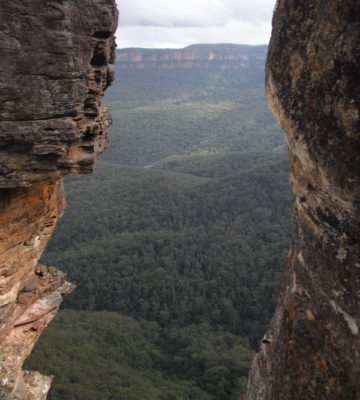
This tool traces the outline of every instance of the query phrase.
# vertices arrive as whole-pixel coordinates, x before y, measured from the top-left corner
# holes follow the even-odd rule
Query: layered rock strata
[[[294,238],[287,261],[278,305],[273,319],[251,368],[246,400],[295,400],[299,399],[334,400],[354,400],[360,397],[360,155],[360,1],[312,0],[301,2],[294,0],[279,0],[273,18],[273,31],[269,49],[266,72],[266,88],[268,103],[284,129],[291,163],[293,189],[296,196]]]
[[[263,45],[255,46],[228,44],[199,44],[186,47],[182,49],[149,49],[133,48],[117,50],[117,68],[121,70],[152,69],[209,69],[222,70],[235,69],[262,69],[266,59],[267,46]]]
[[[41,333],[54,317],[63,298],[74,289],[63,273],[54,268],[39,264],[40,257],[64,209],[64,197],[62,179],[65,174],[90,173],[94,167],[96,155],[108,146],[108,131],[111,119],[106,109],[101,106],[100,100],[113,78],[113,74],[107,65],[114,62],[117,15],[115,0],[85,0],[75,1],[53,0],[14,0],[0,4],[0,237],[0,399],[22,399],[30,400],[45,399],[51,383],[51,377],[45,377],[36,372],[22,371],[22,366]]]

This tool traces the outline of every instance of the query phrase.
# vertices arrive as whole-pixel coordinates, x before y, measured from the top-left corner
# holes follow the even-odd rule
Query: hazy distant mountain
[[[174,69],[178,68],[185,69],[191,68],[220,69],[262,68],[263,68],[267,51],[267,45],[252,46],[248,45],[226,44],[196,44],[180,49],[152,49],[134,48],[122,49],[117,51],[117,67],[121,69],[143,69],[147,68]]]
[[[68,208],[42,260],[49,265],[61,265],[78,288],[64,305],[75,310],[62,312],[45,336],[26,368],[36,365],[44,372],[58,376],[50,395],[52,400],[124,399],[131,400],[237,400],[246,386],[246,378],[253,352],[273,311],[282,262],[289,246],[290,221],[293,201],[288,181],[289,171],[281,131],[266,105],[264,97],[264,73],[266,46],[219,45],[193,45],[181,50],[143,49],[119,49],[115,69],[117,77],[106,98],[113,120],[111,147],[103,156],[94,175],[79,180],[75,176],[66,181]]]
[[[283,136],[281,131],[266,105],[264,97],[264,73],[267,45],[256,46],[229,44],[197,44],[181,49],[146,49],[134,48],[118,50],[115,68],[117,78],[107,95],[106,104],[111,111],[114,121],[111,138],[112,145],[109,151],[104,154],[104,159],[118,164],[139,165],[144,166],[168,157],[179,155],[209,154],[249,150],[271,150],[283,144]]]

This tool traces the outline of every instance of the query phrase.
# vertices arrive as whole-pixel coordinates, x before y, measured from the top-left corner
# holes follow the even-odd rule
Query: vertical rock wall
[[[93,170],[96,156],[108,146],[108,130],[111,120],[105,108],[101,107],[100,100],[113,78],[113,74],[107,65],[114,62],[115,41],[114,36],[117,24],[117,10],[114,0],[13,0],[1,2],[0,9],[0,399],[21,399],[32,400],[45,399],[51,383],[51,377],[45,377],[36,372],[22,371],[22,366],[41,333],[54,317],[63,298],[73,290],[73,286],[66,281],[65,275],[56,269],[39,264],[39,259],[64,209],[62,178],[65,174],[89,173]]]
[[[268,103],[284,129],[292,171],[292,183],[296,198],[294,239],[285,268],[279,301],[275,315],[261,345],[261,350],[253,362],[246,396],[246,400],[311,400],[360,400],[360,177],[360,1],[314,0],[279,0],[273,17],[273,30],[268,54],[266,86]]]

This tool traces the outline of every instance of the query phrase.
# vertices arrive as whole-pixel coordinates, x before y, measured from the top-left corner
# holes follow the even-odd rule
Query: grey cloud
[[[250,1],[238,0],[183,0],[171,3],[167,0],[118,0],[118,4],[120,11],[120,25],[125,26],[172,27],[220,27],[232,20],[246,21],[256,23],[270,20],[275,0],[254,0]]]

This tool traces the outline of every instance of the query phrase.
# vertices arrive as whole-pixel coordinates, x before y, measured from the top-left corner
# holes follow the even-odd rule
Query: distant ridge
[[[267,51],[267,45],[250,45],[228,44],[225,43],[221,44],[196,44],[188,46],[182,49],[160,49],[138,48],[130,48],[117,50],[117,67],[121,69],[186,69],[194,68],[213,69],[211,68],[224,69],[263,68]]]

